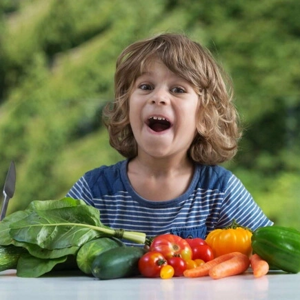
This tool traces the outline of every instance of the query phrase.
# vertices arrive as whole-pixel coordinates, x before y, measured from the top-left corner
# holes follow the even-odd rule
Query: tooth
[[[166,121],[167,119],[163,117],[151,116],[153,117],[149,117],[149,119],[158,120],[162,120]]]

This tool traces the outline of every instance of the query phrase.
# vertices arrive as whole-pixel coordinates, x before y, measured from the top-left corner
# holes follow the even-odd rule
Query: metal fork
[[[2,221],[6,214],[7,209],[9,200],[13,197],[15,191],[16,173],[15,165],[13,161],[12,161],[6,177],[5,183],[3,188],[3,192],[4,198],[1,211],[0,217],[0,221]]]

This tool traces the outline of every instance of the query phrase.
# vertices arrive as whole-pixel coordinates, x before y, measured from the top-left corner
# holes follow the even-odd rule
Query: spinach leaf
[[[27,253],[23,253],[20,257],[18,261],[17,268],[17,276],[20,277],[29,277],[34,278],[39,277],[44,274],[49,272],[58,264],[65,262],[67,260],[67,256],[55,259],[42,259],[34,257]]]
[[[37,258],[46,259],[53,259],[61,257],[68,255],[76,255],[76,254],[80,247],[72,246],[74,247],[69,247],[61,249],[55,249],[51,250],[45,249],[42,248],[37,245],[19,242],[13,241],[13,245],[27,249],[28,253]]]
[[[60,200],[37,201],[33,201],[28,208],[27,216],[15,222],[11,222],[9,234],[11,238],[17,242],[36,245],[43,249],[51,250],[62,249],[72,247],[79,247],[93,238],[108,236],[120,236],[139,243],[144,243],[146,237],[144,233],[135,232],[119,231],[115,230],[103,225],[100,221],[100,212],[95,208],[86,204],[81,200],[77,200],[70,198],[65,198]]]
[[[28,216],[21,220],[10,225],[11,229],[9,233],[15,241],[35,244],[44,249],[52,250],[66,248],[74,246],[78,247],[93,238],[105,235],[100,231],[95,230],[96,226],[93,224],[86,223],[86,220],[92,222],[93,220],[87,212],[89,212],[88,205],[80,207],[78,206],[51,210],[39,211],[32,211]],[[99,217],[97,221],[97,226],[101,227]]]
[[[34,210],[34,211],[39,210],[45,210],[58,209],[66,207],[71,207],[83,205],[86,205],[84,201],[82,200],[74,199],[69,197],[65,197],[65,198],[58,200],[42,200],[44,201],[37,200],[31,201],[27,209]]]
[[[30,213],[29,209],[27,212],[27,210],[25,211],[18,211],[11,214],[4,218],[0,223],[0,243],[2,246],[6,246],[11,244],[12,242],[12,238],[9,233],[11,228],[10,227],[11,224],[21,220],[28,216]]]

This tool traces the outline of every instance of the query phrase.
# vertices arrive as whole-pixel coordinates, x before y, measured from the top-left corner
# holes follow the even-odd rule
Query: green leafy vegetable
[[[85,208],[89,206],[80,207],[62,208],[53,210],[43,211],[33,211],[28,216],[21,220],[10,225],[11,229],[9,233],[13,239],[19,242],[24,242],[37,245],[44,249],[52,250],[75,246],[80,246],[89,240],[93,238],[105,235],[107,232],[103,232],[98,220],[97,226],[84,223],[84,217],[86,214]]]
[[[27,217],[30,212],[29,210],[27,211],[18,211],[14,213],[9,215],[3,219],[0,223],[0,244],[3,246],[10,245],[12,242],[12,238],[9,233],[11,228],[10,227],[11,224],[18,221],[23,219],[23,218]]]
[[[52,270],[55,265],[64,263],[70,256],[74,257],[82,245],[93,239],[101,237],[114,237],[127,239],[137,243],[144,244],[146,239],[146,234],[138,232],[132,232],[121,230],[116,230],[103,225],[100,221],[100,212],[95,208],[84,203],[84,201],[70,198],[64,198],[60,200],[32,201],[26,210],[16,212],[6,217],[0,224],[0,245],[4,246],[9,245],[13,245],[17,247],[21,247],[27,250],[19,259],[17,267],[17,275],[24,277],[38,277]]]
[[[54,259],[41,259],[37,258],[25,253],[21,255],[18,261],[17,270],[17,276],[22,277],[38,277],[45,274],[49,272],[53,269],[55,265],[65,262],[67,259],[67,257],[63,257]]]
[[[33,244],[21,243],[14,241],[14,245],[18,247],[22,247],[26,249],[28,253],[37,258],[46,259],[53,259],[61,257],[68,255],[75,255],[78,251],[80,247],[75,247],[77,246],[60,249],[52,249],[54,250],[43,249],[38,246]]]

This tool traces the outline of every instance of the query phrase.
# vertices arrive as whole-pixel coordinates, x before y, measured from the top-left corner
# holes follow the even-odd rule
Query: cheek
[[[128,107],[128,111],[130,123],[132,119],[133,119],[136,114],[136,106],[134,102],[134,100],[135,99],[129,98]]]
[[[198,119],[198,107],[191,107],[187,110],[185,119],[189,126],[194,127],[196,129],[199,117]]]
[[[138,108],[136,104],[136,102],[135,104],[132,100],[130,103],[129,101],[129,116],[132,117],[135,115],[138,110]]]
[[[134,133],[140,127],[142,123],[141,116],[141,112],[138,106],[136,105],[131,105],[129,108],[129,120],[131,127]]]
[[[133,94],[129,99],[129,115],[130,119],[139,120],[137,119],[141,118],[142,110],[143,112],[144,103],[140,97],[135,96],[135,94]]]

